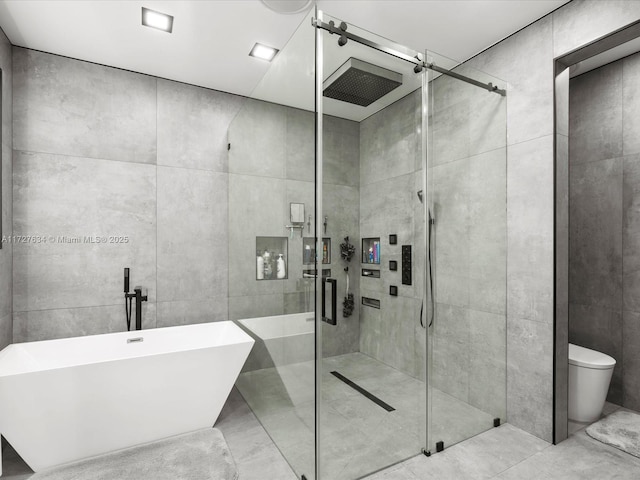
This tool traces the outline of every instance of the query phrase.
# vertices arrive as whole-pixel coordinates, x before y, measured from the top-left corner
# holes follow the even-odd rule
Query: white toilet
[[[569,396],[568,417],[571,421],[583,423],[592,423],[599,419],[602,412],[607,395],[614,367],[616,363],[615,359],[603,353],[580,346],[569,344]]]

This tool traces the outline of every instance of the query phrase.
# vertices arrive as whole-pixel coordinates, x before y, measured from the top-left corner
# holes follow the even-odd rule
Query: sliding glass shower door
[[[319,13],[317,34],[316,93],[319,148],[317,156],[318,208],[322,210],[318,250],[324,252],[321,258],[323,274],[318,300],[321,320],[316,326],[318,337],[317,357],[318,455],[320,478],[335,480],[356,479],[418,454],[426,444],[426,327],[420,322],[424,295],[425,235],[424,206],[418,193],[424,191],[423,111],[422,104],[423,71],[414,72],[415,64],[382,50],[392,50],[410,59],[419,54],[350,24],[345,26],[350,38],[342,37],[341,20]]]
[[[429,245],[432,260],[428,273],[432,279],[434,304],[428,313],[429,331],[428,352],[429,403],[428,449],[445,448],[506,421],[506,267],[507,263],[506,128],[506,82],[432,52],[426,52],[427,62],[433,65],[428,85],[429,137],[428,165]],[[450,74],[439,74],[437,69],[447,69]],[[451,74],[463,76],[463,80]]]
[[[268,68],[250,98],[244,100],[229,129],[228,162],[228,315],[257,341],[235,386],[283,457],[264,477],[285,478],[292,475],[309,480],[355,480],[421,453],[431,454],[506,421],[506,103],[504,82],[433,53],[422,54],[315,10],[305,20]]]

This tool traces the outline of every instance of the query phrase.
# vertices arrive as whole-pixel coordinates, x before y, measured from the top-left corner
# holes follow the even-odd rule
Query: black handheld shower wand
[[[129,292],[130,285],[129,281],[130,277],[130,268],[124,268],[124,287],[125,307],[126,321],[127,327],[127,331],[130,331],[132,310],[132,297]]]

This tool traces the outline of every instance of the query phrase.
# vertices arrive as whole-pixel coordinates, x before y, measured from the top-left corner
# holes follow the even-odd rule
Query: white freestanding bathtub
[[[219,322],[8,345],[0,354],[0,432],[34,471],[179,434],[213,426],[254,343],[253,339],[231,321]]]

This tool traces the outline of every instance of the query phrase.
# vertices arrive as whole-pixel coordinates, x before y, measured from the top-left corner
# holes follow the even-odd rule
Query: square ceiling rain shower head
[[[362,61],[352,57],[341,66],[324,81],[323,96],[366,107],[398,87],[402,84],[402,74]]]

